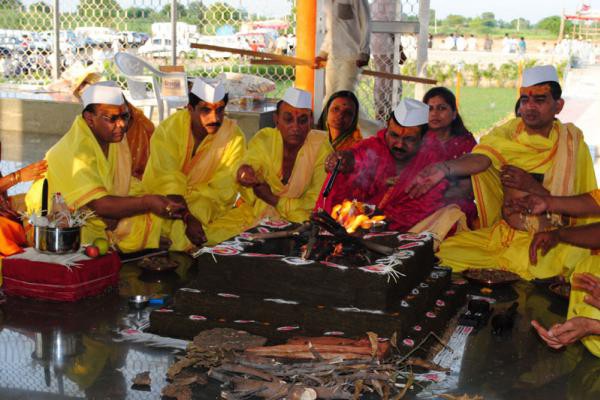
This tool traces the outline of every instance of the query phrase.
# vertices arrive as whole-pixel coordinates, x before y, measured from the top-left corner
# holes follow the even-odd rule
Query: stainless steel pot
[[[80,247],[81,227],[63,228],[55,228],[36,226],[34,228],[34,234],[33,243],[36,250],[43,253],[58,254],[72,253],[78,251]]]

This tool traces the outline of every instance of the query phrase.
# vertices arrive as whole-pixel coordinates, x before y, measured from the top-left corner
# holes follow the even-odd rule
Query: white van
[[[152,37],[143,45],[138,50],[138,54],[142,56],[161,57],[170,57],[172,49],[172,41],[170,37]],[[178,58],[186,58],[192,50],[188,41],[182,40],[177,42],[176,50]]]

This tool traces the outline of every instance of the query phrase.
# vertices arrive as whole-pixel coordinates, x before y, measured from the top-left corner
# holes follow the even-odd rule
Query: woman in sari
[[[329,132],[329,139],[332,146],[336,151],[348,149],[362,140],[362,135],[358,127],[359,109],[359,103],[354,93],[350,91],[338,91],[331,96],[328,101],[318,122],[318,129]]]
[[[458,158],[464,154],[469,153],[477,143],[471,133],[467,130],[457,109],[455,95],[445,87],[436,87],[431,89],[424,95],[423,102],[430,106],[428,129],[424,139],[423,146],[430,146],[443,149],[443,160],[450,160]],[[470,177],[449,180],[450,185],[445,194],[447,204],[457,204],[466,215],[469,227],[473,228],[477,218],[477,213]]]

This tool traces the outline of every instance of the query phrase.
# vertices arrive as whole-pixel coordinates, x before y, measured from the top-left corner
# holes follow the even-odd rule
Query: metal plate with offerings
[[[486,268],[476,269],[474,268],[463,271],[463,275],[465,278],[473,283],[488,287],[506,285],[519,281],[520,279],[519,275],[511,272],[498,269]]]
[[[150,257],[144,257],[137,265],[144,270],[150,272],[163,272],[170,271],[175,269],[180,265],[177,261],[172,259],[167,256],[154,256]]]

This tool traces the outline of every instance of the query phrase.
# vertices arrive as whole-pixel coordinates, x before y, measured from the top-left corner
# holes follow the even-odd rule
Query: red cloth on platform
[[[447,140],[443,142],[439,140],[434,132],[428,131],[425,136],[423,146],[429,147],[430,146],[436,149],[442,149],[443,153],[443,161],[453,160],[459,158],[465,154],[471,153],[472,149],[477,143],[472,134],[470,133],[464,135],[452,136]],[[474,196],[472,193],[468,198],[458,199],[446,198],[446,204],[457,204],[466,215],[469,227],[473,227],[473,222],[478,218],[477,209],[474,200]]]
[[[401,172],[395,185],[391,187],[386,183],[388,179],[396,176],[396,162],[385,141],[386,129],[382,129],[376,136],[364,140],[351,149],[355,158],[355,164],[354,171],[349,174],[338,174],[333,189],[324,203],[322,191],[316,205],[330,213],[333,206],[341,203],[345,200],[355,200],[376,205],[386,214],[389,230],[406,231],[429,215],[445,205],[443,194],[449,184],[445,179],[422,197],[414,199],[409,198],[405,190],[414,177],[426,166],[443,160],[443,150],[434,146],[423,146],[410,162]]]
[[[5,258],[3,262],[2,272],[3,276],[3,288],[6,294],[11,295],[37,298],[46,300],[65,301],[76,301],[83,298],[98,295],[105,291],[109,287],[118,286],[121,262],[116,252],[105,256],[80,262],[81,266],[68,268],[62,265],[50,263],[34,262],[28,260]]]

